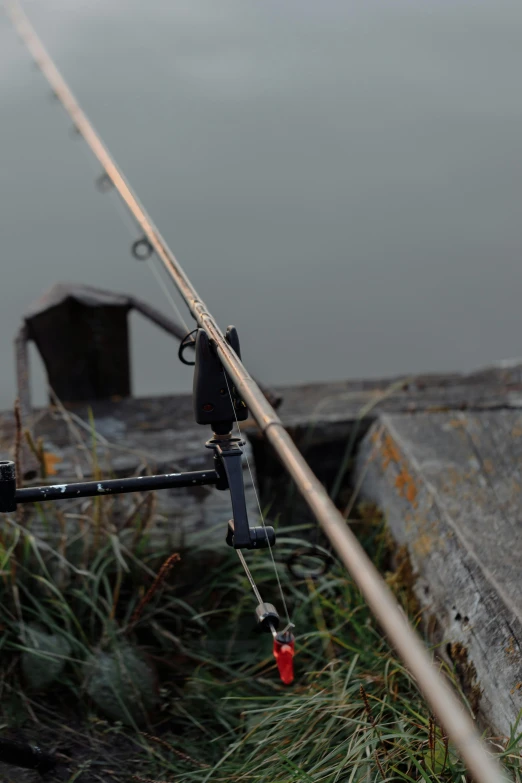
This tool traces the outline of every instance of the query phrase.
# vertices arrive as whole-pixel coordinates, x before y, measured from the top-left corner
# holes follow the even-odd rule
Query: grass
[[[271,653],[271,638],[254,631],[255,600],[235,553],[224,546],[218,553],[202,550],[181,553],[181,559],[148,551],[149,505],[138,501],[136,514],[117,531],[111,523],[110,502],[97,501],[72,525],[58,507],[35,508],[39,523],[50,532],[47,545],[32,532],[34,521],[25,510],[10,518],[0,534],[0,725],[2,736],[31,741],[59,754],[60,766],[47,779],[65,781],[164,781],[182,783],[241,781],[256,783],[350,783],[360,781],[470,781],[463,766],[408,675],[387,644],[353,582],[337,562],[319,581],[292,578],[282,563],[301,544],[300,531],[285,528],[277,544],[278,570],[289,602],[296,633],[295,683],[288,688],[280,683]],[[420,618],[411,588],[412,576],[402,557],[400,568],[392,571],[392,547],[383,521],[374,508],[359,507],[357,530],[364,545],[415,623]],[[247,558],[264,600],[280,605],[275,577],[267,553],[255,552]],[[520,781],[520,737],[515,726],[511,737],[491,739],[491,750],[503,760],[514,780]],[[35,773],[4,768],[0,780],[38,781]]]

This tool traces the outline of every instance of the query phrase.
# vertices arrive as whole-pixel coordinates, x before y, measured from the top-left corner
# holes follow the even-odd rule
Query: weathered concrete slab
[[[362,494],[382,508],[394,537],[400,545],[406,545],[418,577],[415,587],[430,632],[443,651],[455,664],[469,699],[496,731],[507,735],[522,706],[522,411],[496,410],[404,415],[381,415],[364,439],[357,456],[357,475],[363,480]]]
[[[522,360],[503,363],[468,374],[432,374],[412,376],[408,378],[393,378],[357,381],[353,380],[278,388],[284,399],[281,416],[286,426],[291,427],[309,426],[316,422],[320,427],[357,419],[363,412],[365,420],[372,421],[379,414],[385,412],[389,413],[452,410],[492,410],[500,408],[522,408]]]
[[[47,480],[51,483],[106,477],[138,475],[144,471],[151,473],[198,470],[212,466],[212,452],[206,449],[204,444],[211,434],[209,429],[196,424],[193,419],[190,396],[185,395],[163,399],[141,400],[128,399],[117,402],[95,402],[90,409],[86,405],[69,406],[67,411],[46,410],[38,412],[31,427],[35,439],[42,437],[46,454],[58,458],[53,466],[57,474]],[[224,542],[228,521],[231,517],[230,493],[209,487],[196,487],[154,492],[153,519],[148,520],[151,550],[179,549],[204,536],[208,544]],[[98,499],[114,526],[124,525],[135,507],[144,500],[140,494],[134,494]],[[13,458],[15,437],[14,415],[7,413],[0,416],[0,452],[3,458]],[[248,513],[253,521],[257,519],[258,511],[250,473],[245,465],[244,479]],[[92,506],[92,498],[59,504],[72,521],[78,513],[88,514]],[[46,521],[36,518],[32,529],[48,540],[50,529]],[[251,456],[248,441],[244,449]],[[44,483],[39,479],[30,483]],[[50,510],[50,504],[42,507]],[[94,430],[91,425],[91,412]]]
[[[522,407],[522,365],[514,363],[508,366],[492,368],[465,376],[455,374],[418,376],[414,379],[378,379],[370,381],[351,381],[283,387],[277,390],[284,400],[280,413],[282,419],[322,480],[331,481],[347,443],[354,434],[360,439],[377,416],[384,413],[458,409],[491,410]],[[211,454],[203,447],[210,431],[194,423],[191,394],[161,397],[94,402],[91,407],[96,434],[96,462],[103,475],[132,475],[146,468],[151,472],[200,469],[211,464]],[[151,546],[178,547],[193,535],[203,536],[212,528],[220,541],[231,511],[228,493],[204,488],[157,492],[151,533]],[[42,437],[46,452],[58,456],[52,483],[94,477],[94,467],[88,405],[68,405],[67,416],[48,410],[36,411],[28,424],[36,437]],[[276,496],[284,498],[293,487],[268,445],[261,440],[254,424],[244,426],[252,445],[262,493],[270,499]],[[13,414],[9,412],[0,415],[0,456],[13,456],[15,429]],[[103,500],[118,525],[126,520],[139,499],[133,495]],[[244,476],[249,514],[256,520],[257,506],[249,472],[245,469]],[[299,515],[301,511],[298,497],[294,507]],[[79,510],[68,506],[68,514]]]
[[[330,489],[348,447],[354,455],[359,442],[373,422],[383,413],[407,413],[458,410],[482,410],[517,409],[522,407],[522,363],[512,361],[465,375],[457,374],[420,375],[410,378],[395,378],[313,384],[278,388],[284,400],[280,413],[283,422],[289,429],[297,445],[311,465],[322,482]],[[311,523],[313,519],[304,502],[289,481],[271,447],[267,445],[253,427],[248,433],[253,445],[260,488],[264,504],[271,504],[272,513],[276,515],[286,508],[284,518],[293,524]]]

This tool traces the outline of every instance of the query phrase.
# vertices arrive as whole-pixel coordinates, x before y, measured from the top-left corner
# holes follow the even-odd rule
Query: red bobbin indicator
[[[295,637],[290,633],[279,633],[274,637],[273,654],[276,661],[280,677],[283,683],[287,685],[291,684],[294,680],[293,659],[295,651]]]

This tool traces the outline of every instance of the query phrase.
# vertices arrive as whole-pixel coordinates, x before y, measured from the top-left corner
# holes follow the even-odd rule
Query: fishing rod
[[[372,562],[321,484],[293,442],[283,423],[241,361],[238,342],[229,331],[225,336],[183,269],[140,202],[80,106],[18,3],[9,1],[5,7],[18,33],[71,119],[75,130],[82,136],[101,165],[104,178],[113,185],[143,233],[135,248],[145,256],[153,250],[176,287],[197,324],[194,393],[195,414],[197,422],[215,427],[215,405],[221,404],[230,425],[230,405],[237,425],[246,418],[248,408],[264,436],[270,443],[347,569],[388,638],[409,671],[449,737],[455,744],[476,783],[498,783],[506,779],[496,761],[488,755],[469,717],[454,692],[436,669],[423,645]],[[207,444],[225,465],[215,471],[223,482],[227,478],[239,505],[238,440],[218,424],[218,430]],[[252,534],[243,526],[239,542],[235,518],[227,533],[227,542],[236,548],[243,563],[242,549],[266,547],[271,551],[276,537],[263,520],[262,529],[255,533],[252,547]],[[222,383],[212,387],[219,396],[197,409],[204,378],[198,368],[198,355],[206,359]],[[227,449],[232,450],[234,467],[227,476]],[[223,378],[228,390],[228,408],[225,402]],[[10,482],[13,503],[18,491]],[[4,468],[10,476],[10,466]]]

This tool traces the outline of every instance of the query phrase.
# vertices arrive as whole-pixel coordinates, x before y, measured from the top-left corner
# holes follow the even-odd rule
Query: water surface
[[[519,83],[522,61],[522,6],[518,0],[465,1],[258,0],[32,0],[24,5],[72,88],[221,326],[238,326],[246,366],[269,384],[467,368],[522,354],[522,112]],[[0,290],[0,406],[11,406],[15,391],[12,340],[25,307],[55,281],[75,281],[136,295],[169,313],[169,303],[144,265],[132,260],[128,251],[134,235],[115,208],[113,196],[100,195],[92,185],[99,170],[81,141],[71,139],[68,122],[4,17],[0,21],[0,212],[2,284]],[[155,394],[191,388],[191,371],[177,363],[175,345],[154,327],[132,317],[133,369],[136,394]],[[44,400],[43,373],[35,366],[34,400]]]

